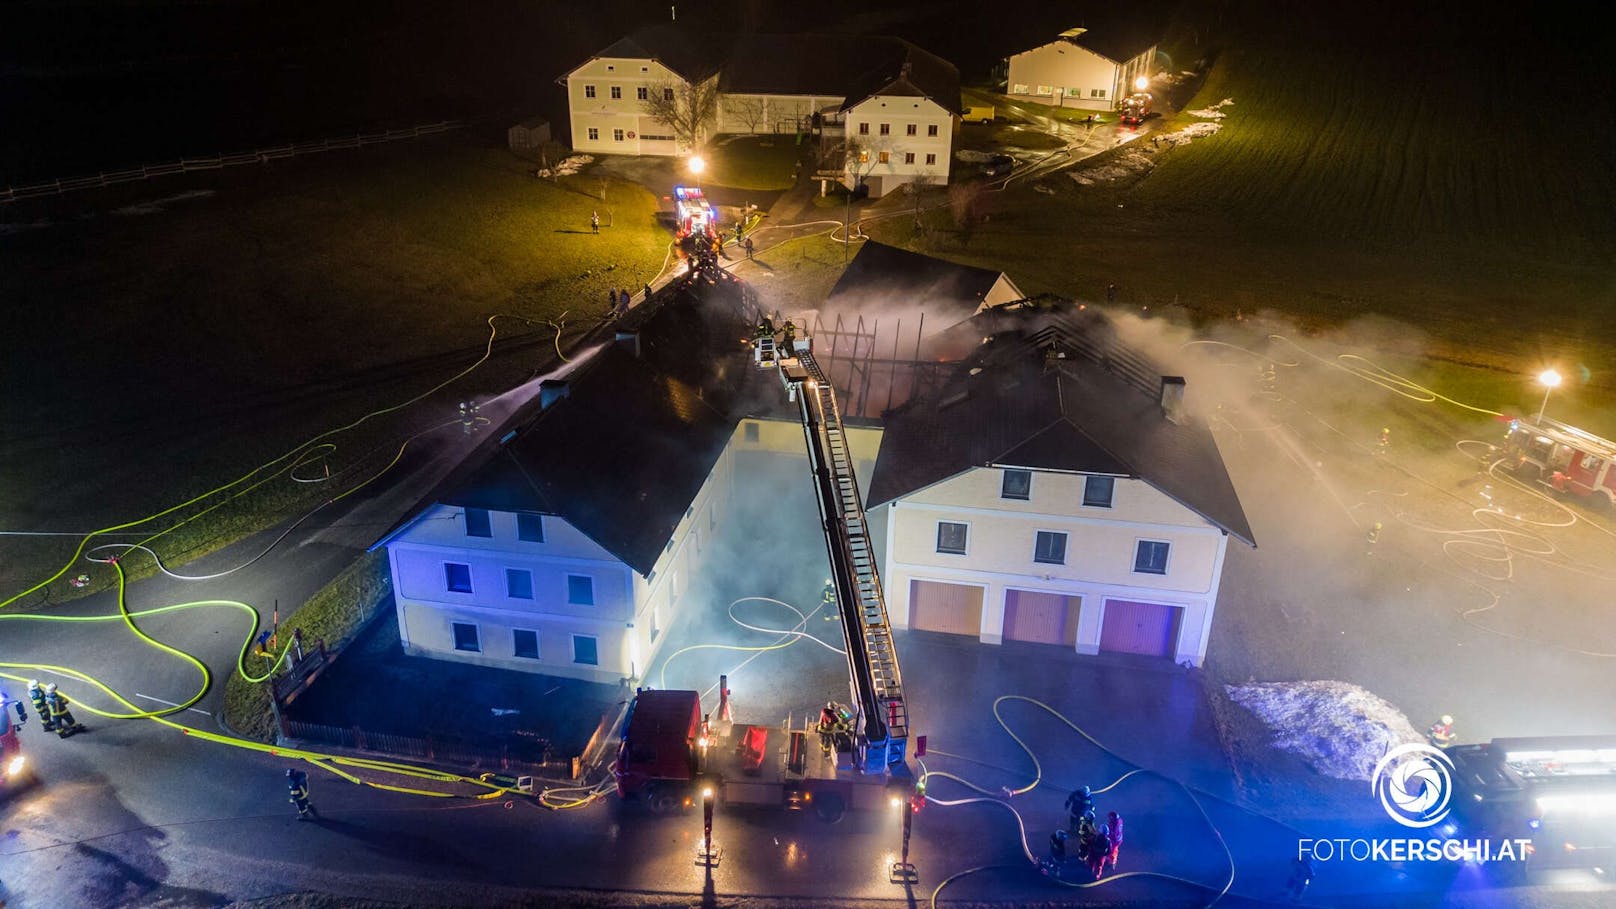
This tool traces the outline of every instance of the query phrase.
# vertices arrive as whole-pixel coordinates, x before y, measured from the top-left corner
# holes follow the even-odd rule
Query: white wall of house
[[[567,76],[567,89],[573,148],[577,151],[595,154],[672,155],[679,153],[670,127],[643,113],[644,96],[667,85],[686,85],[686,81],[658,61],[629,58],[596,58],[585,63]]]
[[[809,128],[812,113],[830,111],[833,115],[845,99],[839,96],[783,94],[751,94],[737,93],[720,95],[716,132],[721,134],[774,133],[794,134],[797,130]]]
[[[1030,497],[1025,501],[1001,498],[1003,469],[978,467],[890,504],[883,580],[893,626],[909,628],[911,580],[970,585],[983,588],[979,640],[998,644],[1004,637],[1006,592],[1012,590],[1058,593],[1081,598],[1075,640],[1078,653],[1099,653],[1106,599],[1166,604],[1181,609],[1173,659],[1198,665],[1204,660],[1226,550],[1227,536],[1209,522],[1141,480],[1115,478],[1111,507],[1083,506],[1084,475],[1033,470]],[[1135,572],[1135,554],[1141,540],[1168,544],[1165,574]],[[1064,565],[1036,561],[1035,542],[1039,531],[1066,534]],[[938,523],[944,521],[967,525],[966,551],[962,554],[938,552]]]
[[[1109,111],[1132,91],[1133,79],[1140,75],[1148,75],[1154,56],[1154,46],[1121,64],[1088,49],[1064,40],[1059,40],[1010,57],[1007,79],[1007,94],[1014,98],[1052,105],[1099,111]]]
[[[954,114],[929,98],[876,95],[862,101],[845,112],[846,135],[850,153],[844,169],[844,185],[854,188],[862,177],[872,197],[879,197],[923,176],[938,186],[948,181],[954,123]]]
[[[660,646],[692,573],[700,568],[702,554],[728,507],[730,455],[726,452],[692,503],[649,579],[641,576],[558,516],[542,516],[544,542],[520,541],[515,513],[489,511],[491,537],[468,536],[464,508],[435,505],[387,544],[402,644],[409,654],[610,683],[641,677]],[[468,566],[471,591],[449,590],[449,564]],[[594,603],[571,603],[576,578],[587,578]],[[518,655],[518,631],[536,633],[537,654]],[[456,640],[456,624],[475,627],[475,650]],[[529,582],[513,581],[510,572],[524,573]]]

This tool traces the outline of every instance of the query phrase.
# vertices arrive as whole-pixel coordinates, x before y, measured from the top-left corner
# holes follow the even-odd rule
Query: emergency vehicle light
[[[19,774],[24,766],[26,761],[26,756],[18,755],[9,762],[6,767],[6,776],[15,776]]]
[[[1539,815],[1546,815],[1553,813],[1588,815],[1607,815],[1616,814],[1616,793],[1583,792],[1540,796],[1536,801]]]

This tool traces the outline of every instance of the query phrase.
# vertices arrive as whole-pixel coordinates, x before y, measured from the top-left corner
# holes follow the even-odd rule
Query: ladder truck
[[[813,356],[811,338],[794,339],[788,349],[777,349],[773,337],[759,337],[753,347],[757,367],[777,370],[788,398],[798,404],[848,660],[850,702],[827,707],[819,722],[773,726],[733,723],[726,678],[720,679],[716,721],[703,711],[698,691],[638,690],[625,718],[614,772],[619,796],[626,802],[642,802],[656,812],[679,811],[707,791],[722,803],[814,810],[821,819],[835,823],[846,811],[908,804],[915,780],[906,760],[908,717],[898,661],[851,454],[832,386]]]

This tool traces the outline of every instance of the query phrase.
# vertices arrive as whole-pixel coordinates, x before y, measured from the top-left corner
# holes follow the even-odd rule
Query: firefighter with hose
[[[290,767],[286,772],[287,783],[289,792],[289,800],[298,810],[299,821],[319,817],[310,800],[307,774],[303,771]]]

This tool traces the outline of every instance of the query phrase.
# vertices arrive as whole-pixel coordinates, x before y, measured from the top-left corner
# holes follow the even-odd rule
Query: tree
[[[759,125],[763,122],[766,108],[763,99],[736,96],[726,100],[725,105],[734,117],[746,125],[750,133],[757,134]]]
[[[717,116],[718,100],[717,78],[713,78],[697,84],[666,81],[653,86],[641,106],[644,113],[666,125],[681,148],[693,151],[699,149],[711,131]]]
[[[918,232],[924,233],[923,212],[923,197],[925,188],[936,183],[936,175],[930,171],[921,171],[914,175],[907,187],[913,201],[913,227]]]
[[[978,203],[982,185],[976,181],[958,183],[951,185],[948,192],[950,209],[956,225],[959,229],[962,245],[968,245],[978,218]]]

